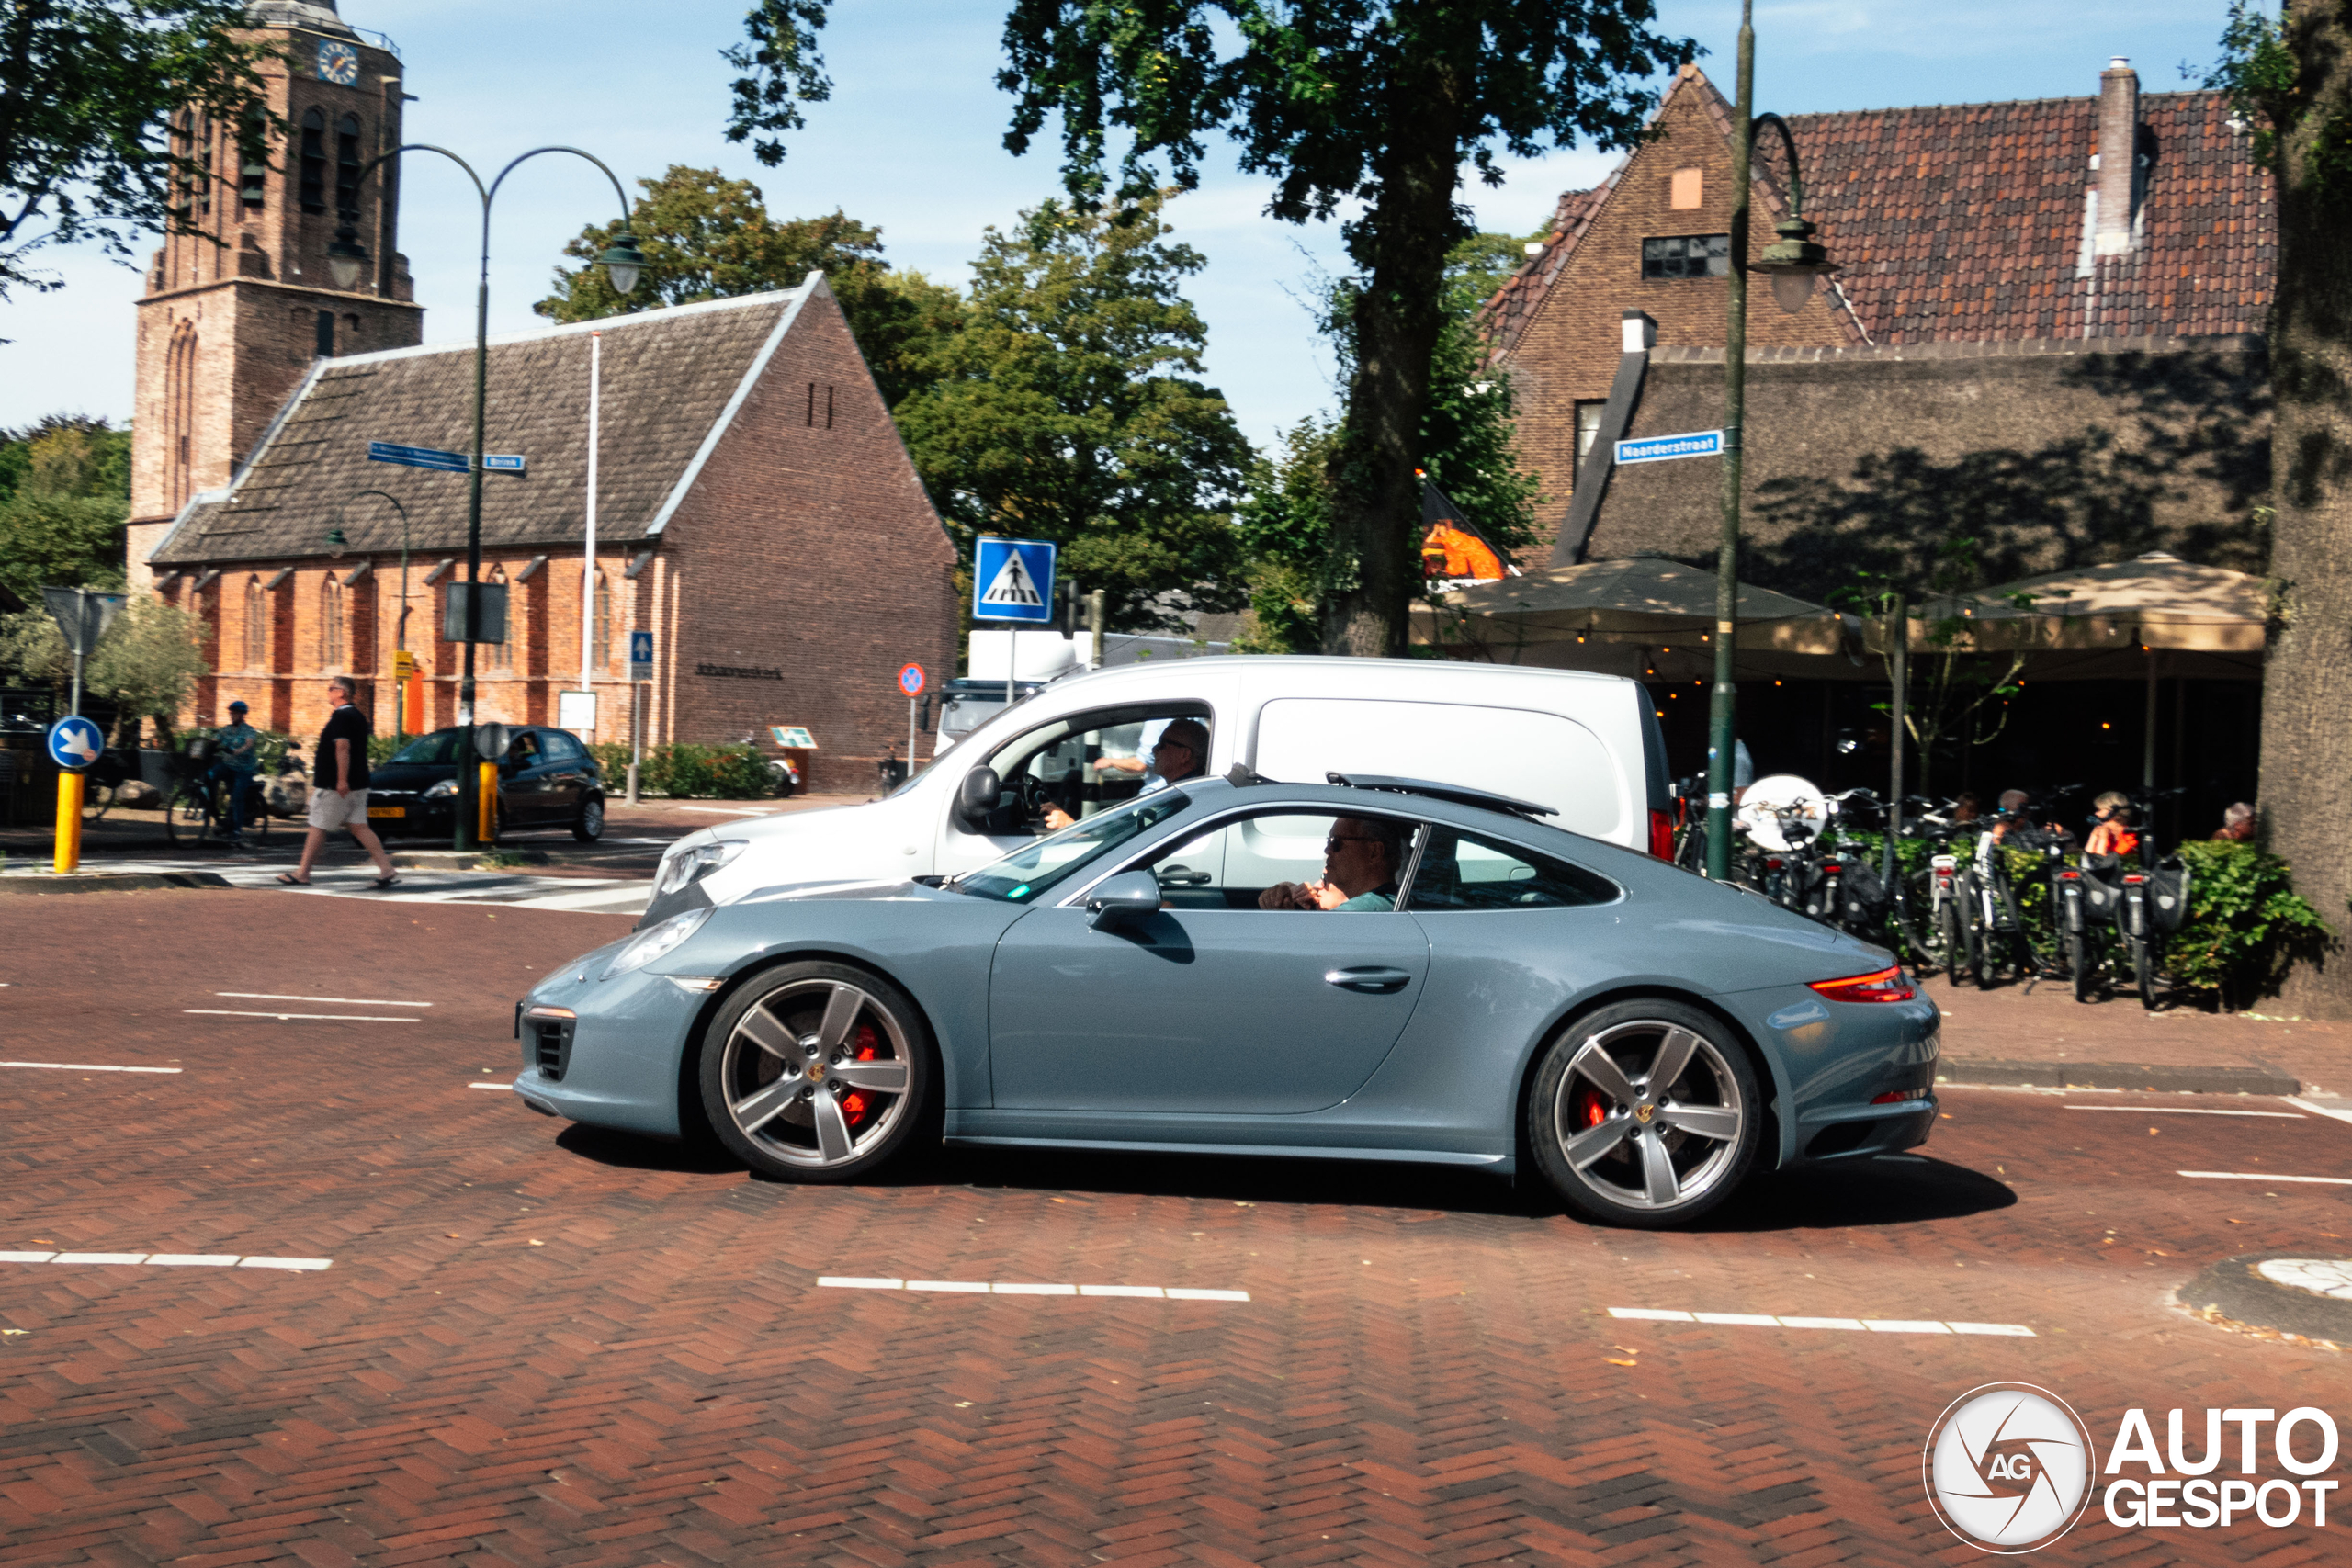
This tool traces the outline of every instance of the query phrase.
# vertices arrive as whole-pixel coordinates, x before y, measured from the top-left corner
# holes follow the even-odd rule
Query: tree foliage
[[[123,527],[128,516],[130,431],[85,417],[51,415],[22,434],[0,434],[0,584],[28,604],[38,604],[40,585],[115,587],[121,584],[124,568]]]
[[[757,185],[724,178],[718,170],[673,164],[660,180],[645,180],[628,223],[648,262],[634,291],[619,295],[595,259],[622,230],[620,222],[588,227],[565,250],[584,265],[554,272],[556,291],[533,307],[542,316],[570,322],[799,286],[810,270],[823,270],[888,402],[894,406],[926,383],[937,344],[958,324],[961,306],[956,291],[917,274],[894,273],[884,260],[880,230],[837,211],[818,218],[777,220],[770,216]]]
[[[824,74],[816,38],[827,17],[827,0],[760,0],[746,17],[747,41],[722,51],[722,57],[742,73],[731,85],[733,106],[726,135],[731,142],[752,141],[756,157],[765,165],[777,166],[785,155],[781,134],[805,126],[798,104],[828,100],[831,84]]]
[[[241,0],[16,0],[0,17],[0,299],[19,284],[44,290],[62,286],[29,261],[41,247],[100,235],[108,254],[129,259],[136,234],[171,229],[194,233],[189,193],[196,180],[224,177],[197,148],[173,142],[169,122],[184,107],[216,123],[241,124],[249,110],[263,107],[259,65],[270,53],[269,44],[232,35],[246,24]]]
[[[1221,394],[1199,381],[1206,329],[1180,286],[1204,265],[1197,252],[1168,242],[1158,195],[1093,215],[1055,200],[1025,212],[1007,231],[987,230],[960,331],[940,348],[937,383],[898,408],[901,432],[940,511],[960,543],[985,532],[1051,539],[1062,546],[1061,573],[1107,595],[1110,625],[1121,629],[1179,629],[1182,610],[1238,608],[1238,556],[1229,513],[1251,453]]]
[[[187,702],[195,680],[209,669],[204,646],[210,632],[199,615],[175,607],[153,593],[133,594],[84,664],[85,693],[116,707],[118,733],[129,732],[143,718],[153,717],[168,724]],[[20,613],[0,616],[0,665],[17,676],[64,692],[70,685],[73,660],[52,616],[38,605]]]

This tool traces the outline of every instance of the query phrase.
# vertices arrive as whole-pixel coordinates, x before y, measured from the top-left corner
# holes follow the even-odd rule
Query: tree
[[[264,108],[258,64],[272,53],[272,45],[235,35],[247,25],[242,0],[15,0],[0,21],[0,300],[17,284],[46,291],[62,284],[31,266],[28,258],[42,247],[101,235],[107,253],[129,260],[135,234],[167,230],[193,233],[191,191],[196,181],[221,178],[209,148],[172,135],[172,118],[186,108],[215,124],[242,125],[250,111]]]
[[[2260,797],[2270,847],[2292,864],[2297,889],[2323,913],[2342,913],[2352,892],[2352,730],[2344,718],[2352,708],[2352,250],[2343,243],[2352,229],[2352,12],[2342,1],[2290,0],[2278,24],[2241,0],[2223,36],[2224,58],[2211,85],[2225,88],[2257,131],[2257,151],[2274,170],[2279,243],[2268,337],[2273,392],[2271,570],[2275,599],[2265,673]],[[2332,1017],[2352,1014],[2352,964],[2338,960],[2290,985],[2289,999]]]
[[[152,594],[133,594],[84,664],[85,693],[116,706],[117,739],[134,732],[141,719],[153,717],[168,725],[187,702],[192,682],[209,669],[204,644],[210,632],[199,615],[178,608]],[[15,615],[0,615],[0,666],[63,693],[70,683],[73,661],[53,617],[38,606]]]
[[[1330,533],[1329,467],[1338,444],[1337,422],[1311,415],[1283,434],[1280,456],[1261,455],[1252,465],[1248,490],[1236,513],[1236,537],[1247,559],[1245,573],[1251,620],[1234,646],[1245,653],[1310,652],[1319,646],[1326,592],[1323,567]]]
[[[798,287],[810,270],[823,270],[888,401],[893,406],[928,381],[928,365],[940,339],[954,330],[960,310],[956,291],[915,274],[895,274],[882,259],[881,231],[837,211],[824,217],[778,220],[769,216],[760,188],[750,182],[727,179],[717,170],[673,165],[660,180],[645,180],[628,223],[648,261],[635,291],[619,295],[595,259],[622,230],[620,222],[588,227],[565,250],[588,265],[555,271],[556,292],[533,307],[537,313],[561,321],[578,321],[698,301]]]
[[[897,410],[902,434],[938,508],[960,543],[986,532],[1053,539],[1063,547],[1062,573],[1107,594],[1111,624],[1123,629],[1179,629],[1182,610],[1238,608],[1239,559],[1229,514],[1251,453],[1221,394],[1197,381],[1206,329],[1179,287],[1204,264],[1196,251],[1167,243],[1157,195],[1107,213],[1087,214],[1055,200],[1025,212],[1009,231],[988,230],[974,271],[964,327],[940,350],[940,381]]]
[[[124,580],[123,527],[128,516],[128,463],[130,433],[85,417],[51,415],[21,435],[0,434],[0,583],[27,603],[37,603],[41,584],[114,587]]]

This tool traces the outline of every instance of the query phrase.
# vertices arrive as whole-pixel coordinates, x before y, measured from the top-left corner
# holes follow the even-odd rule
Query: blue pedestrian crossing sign
[[[637,682],[650,682],[654,676],[654,658],[653,633],[649,630],[636,630],[629,633],[629,680]]]
[[[1051,623],[1057,547],[1053,542],[983,536],[976,541],[973,619],[1042,625]]]
[[[79,716],[70,716],[57,721],[48,732],[47,746],[50,756],[61,768],[75,772],[86,770],[99,760],[103,753],[103,735],[98,726],[89,719]]]

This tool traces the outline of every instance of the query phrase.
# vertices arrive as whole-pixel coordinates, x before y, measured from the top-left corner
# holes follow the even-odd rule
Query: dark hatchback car
[[[498,764],[498,833],[565,827],[582,842],[597,840],[605,829],[605,792],[600,767],[575,734],[557,728],[512,727],[508,749]],[[369,824],[380,833],[449,835],[458,795],[459,730],[453,728],[421,736],[370,772],[368,805]]]

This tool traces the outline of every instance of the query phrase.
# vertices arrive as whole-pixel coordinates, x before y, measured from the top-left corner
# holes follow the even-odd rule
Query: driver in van
[[[1335,818],[1326,847],[1325,876],[1321,881],[1304,884],[1279,883],[1266,889],[1258,898],[1261,909],[1385,911],[1394,910],[1408,830],[1401,824],[1382,819],[1344,817]]]
[[[1103,766],[1125,765],[1123,771],[1148,771],[1149,774],[1137,795],[1148,795],[1178,782],[1203,774],[1209,756],[1209,733],[1206,726],[1195,718],[1181,717],[1164,722],[1156,743],[1148,747],[1146,759],[1106,759]],[[1058,831],[1072,825],[1075,819],[1058,807],[1048,804],[1044,810],[1043,820],[1047,831]]]

